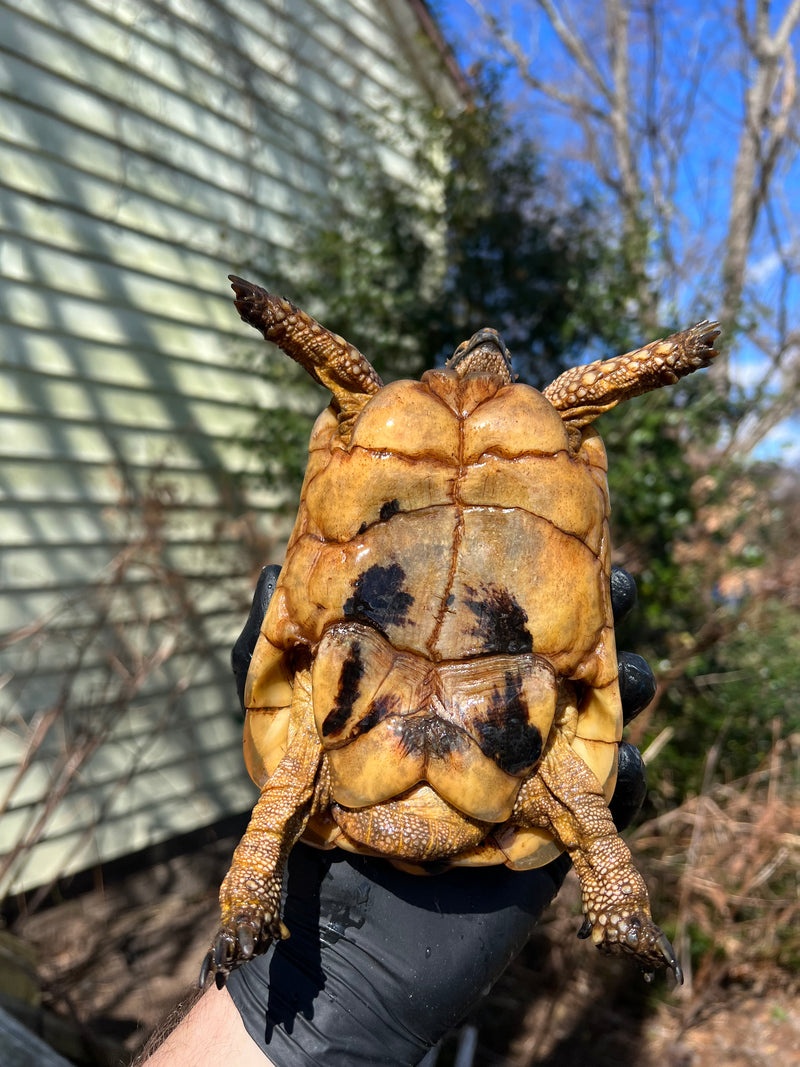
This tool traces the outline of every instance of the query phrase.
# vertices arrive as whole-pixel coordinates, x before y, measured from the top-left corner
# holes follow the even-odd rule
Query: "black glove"
[[[399,871],[384,860],[297,844],[290,854],[284,886],[284,919],[292,935],[229,974],[227,988],[251,1037],[277,1067],[314,1064],[339,1067],[415,1065],[439,1038],[458,1023],[489,989],[526,942],[539,917],[560,887],[571,863],[565,854],[543,868],[518,873],[505,867],[457,868],[428,878]],[[621,744],[618,785],[610,806],[619,829],[636,814],[646,792],[642,762],[635,747]],[[233,664],[241,699],[246,671],[280,569],[270,566],[261,573],[249,619],[233,650]],[[647,705],[655,690],[654,676],[640,656],[619,655],[621,695],[627,720]],[[619,606],[629,609],[635,601],[635,583],[625,572],[616,571],[612,581],[612,601],[617,622]]]
[[[241,708],[244,713],[244,689],[251,659],[267,609],[276,587],[281,568],[277,565],[264,566],[260,574],[253,597],[249,614],[245,624],[233,647],[231,655],[231,664],[235,679]]]

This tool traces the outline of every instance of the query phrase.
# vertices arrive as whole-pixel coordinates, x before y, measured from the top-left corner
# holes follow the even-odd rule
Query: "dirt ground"
[[[684,994],[643,986],[634,969],[601,957],[586,942],[576,942],[575,886],[572,875],[535,937],[469,1022],[478,1030],[474,1067],[545,1065],[549,1067],[668,1064],[672,1067],[756,1067],[800,1062],[800,988],[787,982],[786,973],[767,969],[721,988]],[[30,1006],[25,1020],[75,1063],[91,1067],[126,1064],[158,1025],[192,989],[217,918],[216,892],[241,828],[229,825],[182,844],[189,849],[139,870],[107,868],[92,888],[28,915],[22,913],[11,921],[8,933],[23,940],[26,952],[13,953],[26,972],[24,986]],[[452,1063],[455,1036],[445,1043],[437,1064]],[[42,996],[29,995],[36,984]]]

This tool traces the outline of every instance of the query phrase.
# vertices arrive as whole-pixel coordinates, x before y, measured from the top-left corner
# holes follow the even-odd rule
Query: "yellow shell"
[[[440,370],[381,388],[360,408],[348,437],[341,434],[335,409],[323,411],[314,428],[298,517],[251,664],[246,687],[245,757],[252,779],[261,787],[285,754],[294,670],[310,668],[314,714],[330,776],[333,804],[310,822],[304,838],[320,846],[390,854],[377,821],[362,815],[383,806],[410,812],[452,836],[451,864],[505,864],[522,869],[548,862],[560,849],[545,831],[515,826],[510,818],[519,787],[532,774],[553,732],[565,737],[612,795],[622,723],[609,588],[608,497],[603,444],[593,428],[569,429],[544,395],[523,384],[504,384],[497,376]]]

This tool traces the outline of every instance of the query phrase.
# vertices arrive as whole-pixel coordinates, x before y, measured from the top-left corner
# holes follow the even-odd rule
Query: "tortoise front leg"
[[[199,983],[203,987],[209,973],[215,973],[216,986],[223,987],[228,973],[242,962],[266,950],[271,941],[289,937],[289,931],[280,919],[280,900],[284,868],[290,851],[303,832],[310,816],[318,808],[325,783],[322,749],[314,722],[311,702],[310,671],[295,675],[287,752],[263,788],[247,829],[233,856],[232,864],[220,888],[221,925],[201,968]]]
[[[307,314],[287,300],[274,296],[259,286],[233,275],[228,275],[236,296],[235,305],[242,319],[263,333],[265,337],[302,365],[313,378],[332,392],[339,408],[340,434],[347,441],[356,417],[368,401],[382,386],[382,381],[364,355],[346,340],[323,327]]]
[[[523,785],[511,818],[512,823],[546,828],[569,853],[580,881],[585,922],[578,936],[591,938],[595,945],[611,955],[633,955],[649,979],[654,969],[670,967],[679,985],[684,978],[670,941],[651,919],[648,892],[643,879],[635,867],[629,850],[617,832],[597,778],[563,738],[556,737],[540,763],[537,774]]]
[[[578,429],[594,421],[600,414],[633,397],[674,383],[684,376],[709,365],[718,354],[713,345],[719,331],[717,322],[703,321],[687,330],[650,343],[637,350],[605,360],[573,368],[563,373],[544,390],[543,394],[559,412],[566,423]]]

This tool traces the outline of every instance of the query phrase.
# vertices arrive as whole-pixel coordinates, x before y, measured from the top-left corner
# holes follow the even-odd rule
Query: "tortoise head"
[[[514,380],[510,354],[501,337],[494,329],[484,328],[475,333],[470,339],[461,343],[447,362],[446,367],[455,371],[460,378],[464,378],[473,373],[488,374],[500,378],[503,384],[510,384]]]

